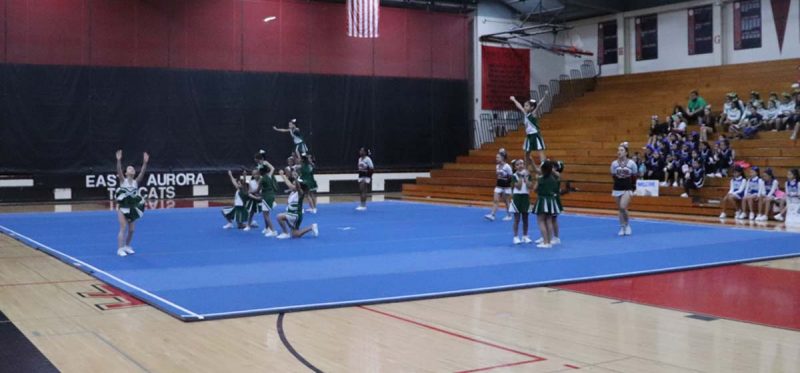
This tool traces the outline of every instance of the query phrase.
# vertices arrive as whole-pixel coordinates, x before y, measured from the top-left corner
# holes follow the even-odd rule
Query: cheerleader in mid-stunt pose
[[[116,161],[117,177],[120,182],[120,186],[116,193],[116,199],[118,206],[117,214],[120,227],[118,234],[118,246],[117,255],[124,256],[135,253],[132,247],[130,246],[135,228],[136,220],[142,216],[144,211],[144,202],[139,193],[139,186],[143,181],[149,159],[148,153],[143,153],[143,161],[141,169],[137,177],[136,171],[133,165],[127,166],[124,173],[121,166],[122,154],[122,150],[116,151]]]
[[[294,151],[298,158],[308,153],[309,150],[303,139],[300,134],[300,129],[296,125],[296,119],[292,119],[288,124],[288,128],[284,129],[273,126],[273,129],[278,132],[289,133],[293,140],[294,146]]]
[[[544,163],[546,159],[545,152],[546,147],[541,134],[538,120],[541,112],[542,105],[549,96],[549,92],[546,91],[541,103],[537,103],[537,101],[532,99],[527,101],[523,104],[519,103],[514,96],[509,97],[511,100],[522,113],[525,117],[526,138],[523,147],[525,154],[525,161],[528,166],[532,165],[538,169],[539,165],[534,165],[530,153],[534,150],[538,151],[540,160],[540,164]]]

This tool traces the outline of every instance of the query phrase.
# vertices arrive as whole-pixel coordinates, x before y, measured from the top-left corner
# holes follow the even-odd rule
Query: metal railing
[[[579,69],[571,69],[569,74],[561,74],[558,79],[550,80],[548,85],[543,84],[530,91],[530,98],[539,101],[549,89],[550,99],[545,102],[541,113],[550,113],[553,109],[564,105],[583,95],[587,92],[595,89],[598,75],[593,61],[588,60],[583,62]],[[473,121],[473,139],[472,144],[474,149],[480,148],[484,143],[493,142],[496,138],[505,136],[510,132],[515,131],[523,125],[523,114],[516,110],[494,110],[482,112],[478,120]]]

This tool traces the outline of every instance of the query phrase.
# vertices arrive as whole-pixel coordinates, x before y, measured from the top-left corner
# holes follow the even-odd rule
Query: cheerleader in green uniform
[[[139,194],[139,185],[143,182],[149,157],[148,153],[143,153],[143,161],[141,169],[137,177],[136,171],[133,165],[126,166],[124,174],[121,167],[122,150],[116,151],[116,159],[117,179],[120,180],[120,186],[116,193],[116,199],[118,206],[118,219],[120,226],[118,234],[118,248],[117,255],[124,256],[135,253],[132,247],[130,246],[135,228],[136,220],[142,216],[145,208],[143,200]]]
[[[512,177],[512,196],[511,203],[509,207],[509,212],[514,214],[513,231],[514,235],[513,242],[515,244],[528,243],[532,242],[528,236],[529,216],[531,209],[529,191],[531,187],[532,183],[531,175],[526,168],[523,160],[516,160],[512,162],[516,171]],[[523,223],[523,235],[521,238],[518,236],[520,219]]]
[[[253,227],[259,226],[253,221],[254,217],[263,212],[262,199],[260,191],[261,187],[260,181],[261,179],[260,167],[256,167],[251,174],[251,178],[247,183],[247,197],[244,202],[245,209],[248,215],[247,219],[247,223],[243,231],[249,231]]]
[[[538,122],[541,111],[542,105],[549,97],[549,92],[546,91],[541,103],[537,103],[537,101],[532,99],[527,101],[523,104],[520,104],[513,95],[509,98],[522,113],[526,117],[524,118],[526,133],[526,138],[523,147],[525,154],[525,161],[527,165],[534,165],[530,153],[534,150],[538,151],[540,159],[540,164],[544,163],[546,159],[545,154],[546,147],[540,131],[540,127]],[[533,166],[538,170],[539,166]]]
[[[299,170],[299,181],[301,189],[304,195],[308,196],[309,208],[307,211],[313,214],[317,214],[316,203],[316,198],[317,184],[314,177],[314,164],[312,156],[309,154],[301,156],[301,164]]]
[[[294,151],[298,157],[309,153],[309,149],[302,138],[300,133],[300,129],[296,125],[296,119],[292,119],[288,124],[288,128],[284,129],[273,126],[273,129],[278,132],[289,133],[292,138],[294,146]]]
[[[559,236],[559,227],[558,220],[559,214],[554,214],[552,217],[552,223],[553,227],[551,240],[550,244],[554,245],[562,244]],[[561,174],[564,169],[564,161],[553,161],[547,160],[547,162],[552,162],[553,169],[552,173],[558,182],[560,188],[560,184]],[[561,198],[562,192],[559,188],[559,192],[557,196],[558,204],[563,206],[561,203]],[[540,238],[535,241],[536,245],[544,243],[544,238]],[[570,190],[569,187],[569,182],[567,182],[567,186],[563,193],[565,193]]]
[[[537,193],[537,199],[534,205],[533,211],[537,214],[537,220],[542,236],[543,242],[536,246],[540,248],[552,248],[552,240],[555,236],[554,231],[554,216],[560,214],[563,210],[559,195],[560,191],[559,179],[553,173],[553,163],[549,161],[545,161],[541,167],[541,175],[537,180],[535,188]]]
[[[233,175],[231,171],[228,171],[229,178],[236,191],[234,198],[234,205],[231,207],[222,208],[222,214],[228,222],[227,224],[223,226],[223,229],[229,229],[234,227],[234,222],[236,223],[236,227],[239,229],[245,228],[244,224],[248,221],[248,213],[245,207],[249,187],[245,179],[246,175],[243,173],[241,177],[237,180]]]
[[[316,238],[319,234],[317,223],[308,227],[300,229],[302,223],[303,217],[302,201],[303,197],[296,173],[288,175],[281,171],[280,174],[283,178],[285,185],[289,188],[290,194],[287,200],[287,212],[281,213],[277,216],[277,220],[281,227],[282,233],[276,237],[279,239],[298,238],[311,231]]]
[[[260,183],[261,209],[265,224],[265,229],[261,232],[267,237],[274,237],[278,235],[271,222],[270,213],[276,207],[275,198],[278,187],[274,174],[275,168],[267,161],[263,159],[263,164],[260,170]]]

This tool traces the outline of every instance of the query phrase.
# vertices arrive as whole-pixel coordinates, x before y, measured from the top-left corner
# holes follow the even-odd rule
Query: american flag
[[[373,38],[378,38],[379,0],[347,0],[348,20],[348,37]]]

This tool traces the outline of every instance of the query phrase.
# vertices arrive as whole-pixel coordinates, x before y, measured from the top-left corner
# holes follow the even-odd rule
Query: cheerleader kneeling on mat
[[[306,228],[300,229],[303,217],[303,212],[302,203],[303,197],[298,179],[297,174],[287,175],[283,172],[280,172],[285,184],[290,192],[287,202],[287,207],[286,212],[281,213],[277,216],[277,220],[282,229],[282,233],[276,237],[279,239],[298,238],[310,232],[316,237],[319,235],[318,226],[316,223]]]
[[[124,173],[121,166],[122,150],[116,151],[116,164],[118,180],[121,180],[119,188],[116,193],[116,199],[118,206],[117,214],[120,227],[118,234],[118,247],[117,254],[122,257],[135,253],[132,247],[130,246],[135,228],[136,220],[142,216],[144,211],[144,202],[139,193],[139,186],[143,181],[149,157],[148,153],[143,153],[143,161],[141,169],[138,176],[136,176],[136,171],[133,165],[127,166]]]

